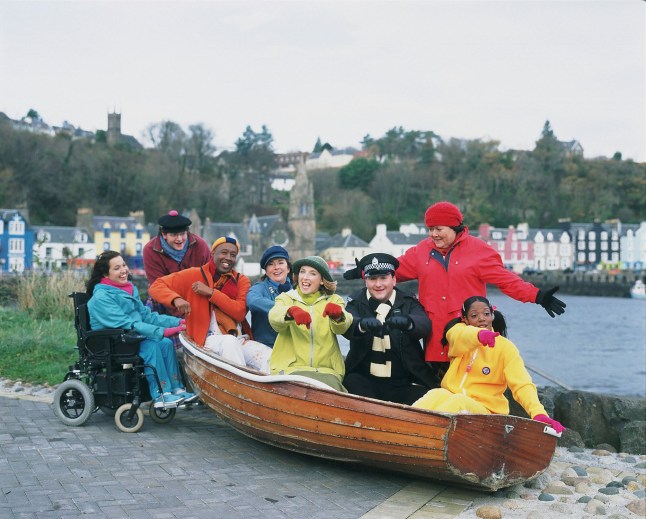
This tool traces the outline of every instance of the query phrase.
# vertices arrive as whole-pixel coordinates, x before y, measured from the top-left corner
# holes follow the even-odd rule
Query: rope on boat
[[[564,389],[569,390],[573,390],[572,387],[562,382],[541,370],[535,367],[529,365],[525,363],[525,367],[529,370],[537,374],[543,378],[559,386]]]

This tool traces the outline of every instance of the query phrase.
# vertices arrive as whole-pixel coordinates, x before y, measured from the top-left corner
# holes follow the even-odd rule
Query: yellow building
[[[120,252],[123,256],[131,270],[143,269],[143,258],[142,254],[144,245],[150,240],[150,235],[145,225],[143,211],[131,212],[128,217],[105,216],[94,216],[92,209],[84,208],[78,210],[77,217],[77,226],[86,229],[93,236],[97,254],[109,249]]]

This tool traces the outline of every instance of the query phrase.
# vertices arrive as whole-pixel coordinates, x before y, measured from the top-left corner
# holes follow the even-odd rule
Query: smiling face
[[[162,236],[167,243],[174,249],[180,251],[184,248],[184,245],[187,239],[187,230],[179,232],[162,232]]]
[[[289,272],[289,266],[287,260],[283,258],[274,258],[267,263],[265,267],[265,271],[268,278],[274,282],[279,284],[283,284],[286,280]]]
[[[465,323],[468,325],[491,330],[493,321],[493,313],[490,307],[486,303],[479,301],[474,301],[467,311],[466,317],[463,318]]]
[[[442,249],[446,249],[450,247],[455,240],[457,235],[455,231],[451,228],[446,226],[435,226],[429,228],[430,236],[434,243],[437,248]]]
[[[236,245],[231,243],[222,243],[215,248],[212,254],[217,273],[221,275],[229,273],[234,267],[237,259],[238,249]]]
[[[395,278],[392,274],[381,274],[383,275],[370,276],[366,277],[365,281],[367,289],[371,297],[376,300],[382,302],[389,300],[393,292],[396,283]]]
[[[322,283],[322,275],[315,269],[308,266],[302,266],[298,273],[298,286],[303,294],[313,294],[319,291]]]
[[[116,256],[109,261],[108,273],[104,277],[108,278],[109,280],[114,282],[123,284],[128,283],[128,277],[129,271],[127,266],[125,262],[121,256]]]

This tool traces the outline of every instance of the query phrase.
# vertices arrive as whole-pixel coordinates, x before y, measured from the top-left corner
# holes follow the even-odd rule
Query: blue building
[[[21,272],[32,269],[34,237],[34,232],[30,227],[27,220],[19,210],[15,209],[0,209],[0,273],[15,272],[21,273]]]

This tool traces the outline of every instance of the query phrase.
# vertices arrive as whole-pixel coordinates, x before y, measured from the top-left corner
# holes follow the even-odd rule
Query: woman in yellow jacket
[[[558,422],[548,417],[546,412],[538,397],[537,391],[516,346],[506,338],[506,323],[501,313],[495,310],[484,296],[472,296],[465,301],[461,309],[462,318],[448,322],[445,334],[449,347],[450,366],[441,383],[441,388],[433,389],[412,405],[417,407],[452,413],[497,414],[509,414],[509,403],[503,394],[508,386],[511,390],[514,398],[525,410],[532,419],[548,424],[559,433],[566,429]]]
[[[344,360],[336,336],[347,331],[352,322],[352,315],[345,310],[345,301],[335,293],[336,283],[331,276],[326,261],[317,256],[311,256],[294,262],[293,269],[298,281],[296,288],[279,295],[268,315],[270,325],[278,334],[270,359],[270,370],[272,374],[296,374],[316,379],[340,391],[347,392],[342,383],[345,372]]]

